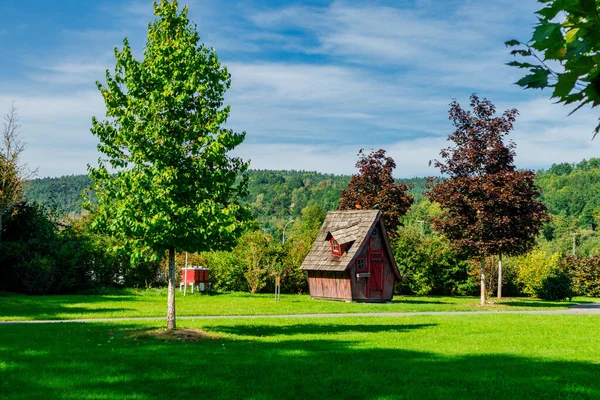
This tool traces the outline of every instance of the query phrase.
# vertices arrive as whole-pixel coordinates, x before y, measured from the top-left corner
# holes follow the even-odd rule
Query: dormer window
[[[331,250],[333,254],[337,255],[341,255],[341,248],[338,242],[333,238],[330,241],[331,246]]]

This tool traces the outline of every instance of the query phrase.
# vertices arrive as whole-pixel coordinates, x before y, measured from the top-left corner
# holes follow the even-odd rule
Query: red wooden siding
[[[309,289],[311,297],[346,300],[352,300],[351,283],[347,272],[312,271],[308,271],[308,277]]]
[[[381,224],[377,222],[378,235],[369,238],[369,241],[358,256],[365,258],[365,271],[357,271],[355,262],[348,269],[352,286],[352,299],[356,301],[391,301],[394,289],[395,277],[389,257],[385,250],[381,234]],[[380,286],[370,282],[371,278],[357,278],[357,274],[362,272],[372,274],[371,261],[372,255],[383,259],[383,276],[381,277],[382,291],[376,290],[375,286]]]

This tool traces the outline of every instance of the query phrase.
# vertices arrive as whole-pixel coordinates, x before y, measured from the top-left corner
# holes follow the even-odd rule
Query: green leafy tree
[[[92,207],[96,218],[95,226],[117,236],[135,260],[150,254],[156,261],[168,253],[169,263],[167,328],[175,329],[175,250],[198,252],[232,246],[242,227],[245,213],[239,202],[244,195],[247,179],[238,177],[246,171],[248,164],[227,154],[244,140],[245,133],[236,133],[223,127],[230,112],[229,106],[223,106],[225,90],[230,87],[230,76],[226,68],[222,66],[214,50],[206,47],[201,42],[195,26],[187,18],[187,6],[180,13],[177,1],[163,0],[154,4],[155,20],[148,25],[148,38],[142,61],[136,60],[126,37],[121,50],[115,49],[116,67],[113,75],[107,70],[106,85],[97,84],[106,105],[106,120],[93,119],[92,133],[101,141],[98,148],[104,155],[97,168],[88,167],[97,197],[97,207]]]
[[[404,226],[399,228],[398,233],[394,238],[393,245],[394,255],[403,279],[398,285],[403,289],[419,295],[436,294],[470,294],[469,285],[469,264],[464,260],[460,258],[448,239],[441,235],[434,233],[422,235],[420,227],[414,224]]]
[[[250,292],[254,294],[261,290],[266,285],[269,274],[275,272],[279,256],[279,241],[275,242],[272,236],[261,231],[246,231],[240,238],[234,252],[240,261],[246,268],[244,275],[247,281]]]
[[[600,103],[600,29],[600,4],[595,0],[537,0],[545,6],[535,13],[539,16],[531,40],[525,43],[515,39],[505,42],[508,47],[517,47],[511,51],[512,55],[525,57],[530,62],[512,61],[508,65],[528,70],[528,74],[515,83],[525,88],[540,89],[548,87],[553,88],[552,98],[557,98],[558,102],[567,105],[577,105],[572,113],[589,103],[594,108]],[[596,126],[594,136],[600,131],[600,123]]]

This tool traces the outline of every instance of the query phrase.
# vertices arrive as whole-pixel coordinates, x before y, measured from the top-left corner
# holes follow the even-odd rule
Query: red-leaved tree
[[[362,148],[358,153],[359,159],[355,165],[359,170],[358,174],[353,175],[347,188],[342,191],[339,206],[339,210],[366,209],[377,209],[382,211],[384,223],[389,234],[394,235],[397,228],[400,224],[400,217],[406,214],[413,202],[413,196],[406,193],[411,187],[403,183],[395,183],[392,173],[396,166],[395,161],[390,157],[386,157],[386,151],[382,149],[373,151],[366,156]]]
[[[485,291],[484,258],[490,255],[499,255],[499,298],[501,294],[501,256],[521,254],[530,250],[541,227],[548,219],[546,207],[538,200],[540,193],[534,182],[534,173],[528,170],[518,171],[514,165],[515,145],[512,141],[505,144],[504,139],[512,129],[518,111],[514,109],[505,111],[501,117],[495,116],[496,110],[492,103],[473,94],[470,101],[473,112],[463,110],[455,100],[451,104],[449,118],[456,129],[447,139],[455,144],[439,152],[443,161],[434,160],[434,164],[447,179],[437,180],[437,184],[426,194],[431,200],[439,203],[443,210],[442,215],[432,221],[435,229],[447,236],[458,250],[481,261],[481,304],[485,305]]]

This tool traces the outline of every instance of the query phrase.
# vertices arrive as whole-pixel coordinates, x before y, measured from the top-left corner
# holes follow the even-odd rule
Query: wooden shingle
[[[351,210],[347,211],[336,211],[328,212],[327,216],[311,250],[302,264],[301,269],[307,271],[345,271],[365,244],[372,229],[380,218],[380,212],[377,210]],[[332,237],[342,245],[350,242],[349,247],[345,247],[345,252],[340,256],[332,255],[329,239]]]

